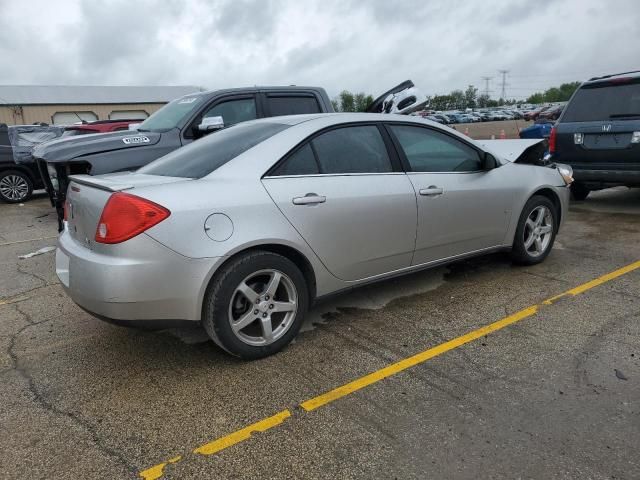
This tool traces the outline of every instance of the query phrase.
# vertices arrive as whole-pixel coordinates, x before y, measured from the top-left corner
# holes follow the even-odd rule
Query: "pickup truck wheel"
[[[571,186],[571,193],[574,200],[578,201],[582,201],[586,199],[590,192],[590,189],[579,183],[573,183]]]
[[[6,170],[0,173],[0,199],[8,203],[18,203],[26,201],[31,197],[33,189],[33,184],[28,175],[18,170]]]

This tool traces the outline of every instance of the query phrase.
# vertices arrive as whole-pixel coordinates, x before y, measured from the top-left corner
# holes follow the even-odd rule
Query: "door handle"
[[[294,205],[311,205],[318,204],[326,202],[326,197],[318,195],[315,193],[308,193],[302,197],[296,197],[292,199]]]
[[[436,196],[441,195],[444,193],[444,189],[441,187],[439,187],[432,185],[427,188],[419,190],[419,194],[425,196]]]

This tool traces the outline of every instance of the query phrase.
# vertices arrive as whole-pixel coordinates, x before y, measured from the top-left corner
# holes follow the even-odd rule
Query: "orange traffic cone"
[[[500,133],[500,139],[506,139],[506,134],[504,129],[502,129]]]
[[[464,133],[466,136],[469,136],[469,131],[468,127],[466,127]]]

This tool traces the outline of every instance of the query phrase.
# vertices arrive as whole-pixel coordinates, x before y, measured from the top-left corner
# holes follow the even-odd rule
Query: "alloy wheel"
[[[297,292],[293,282],[286,274],[277,270],[266,269],[255,272],[244,279],[236,288],[231,298],[228,312],[229,320],[232,330],[238,339],[249,345],[256,346],[263,346],[272,344],[284,336],[294,322],[298,308]]]
[[[0,181],[0,192],[3,197],[12,201],[19,201],[25,199],[29,190],[29,186],[25,178],[19,175],[10,174],[3,177]]]
[[[545,205],[540,205],[533,209],[527,218],[524,230],[524,246],[527,253],[533,257],[537,257],[544,254],[550,244],[553,235],[554,221],[552,213]]]

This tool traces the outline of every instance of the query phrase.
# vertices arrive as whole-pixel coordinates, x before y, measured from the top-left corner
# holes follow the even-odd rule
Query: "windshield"
[[[615,119],[635,119],[640,118],[640,83],[614,84],[606,83],[595,86],[588,85],[579,89],[567,107],[562,122],[577,122],[600,121]]]
[[[229,161],[272,136],[289,127],[289,125],[269,122],[270,123],[242,123],[213,133],[206,137],[174,151],[139,169],[137,173],[152,175],[191,178],[201,178],[209,174]]]
[[[204,95],[192,95],[180,98],[169,103],[153,114],[140,125],[137,130],[142,131],[165,131],[174,128],[186,117],[204,101]]]

